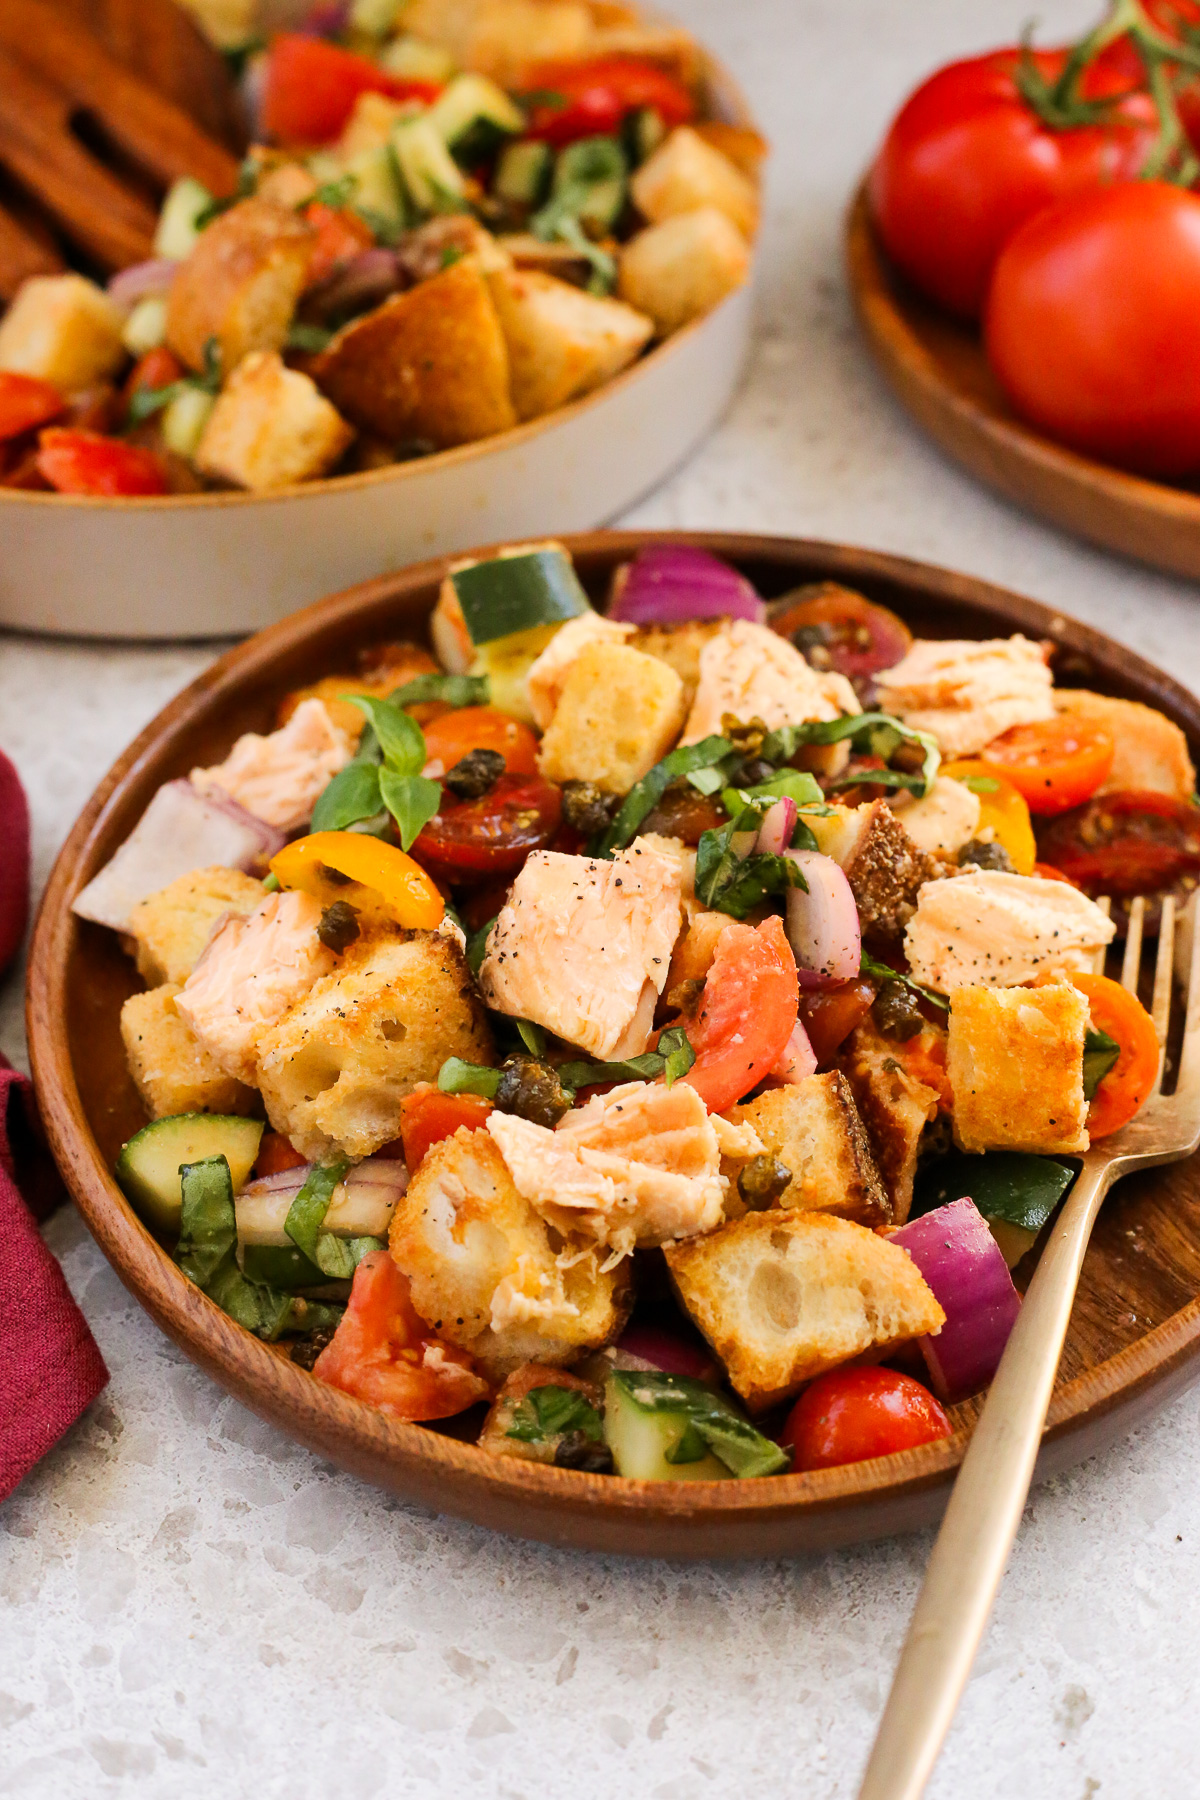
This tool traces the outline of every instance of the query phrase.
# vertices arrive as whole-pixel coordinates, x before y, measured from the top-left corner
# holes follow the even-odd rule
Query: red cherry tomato
[[[254,1165],[254,1177],[257,1179],[307,1165],[307,1159],[293,1147],[284,1135],[268,1129],[263,1135]]]
[[[856,683],[898,663],[912,644],[912,633],[898,616],[886,608],[868,601],[864,596],[833,582],[820,582],[780,601],[770,615],[771,628],[794,643],[816,669],[841,673]]]
[[[401,1134],[404,1156],[410,1175],[414,1174],[426,1154],[435,1144],[452,1135],[462,1126],[474,1131],[482,1126],[493,1109],[491,1103],[479,1096],[467,1094],[455,1095],[443,1093],[431,1083],[422,1083],[401,1100]]]
[[[0,441],[6,441],[47,423],[64,412],[67,404],[62,395],[48,382],[21,373],[0,371]]]
[[[1099,1084],[1089,1106],[1087,1126],[1093,1140],[1112,1134],[1137,1114],[1147,1098],[1158,1074],[1159,1044],[1153,1021],[1138,999],[1116,981],[1102,975],[1074,973],[1068,978],[1088,999],[1091,1026],[1111,1037],[1119,1046],[1118,1060]]]
[[[1155,110],[1148,94],[1132,94],[1118,103],[1111,123],[1061,130],[1047,127],[1022,97],[1015,82],[1022,52],[1012,47],[944,67],[918,88],[895,118],[870,175],[869,192],[872,215],[890,257],[927,296],[954,312],[974,319],[982,310],[995,260],[1015,230],[1049,203],[1140,174],[1158,131]],[[1101,64],[1088,69],[1080,92],[1089,100],[1125,92],[1130,84],[1124,72]],[[1066,52],[1055,50],[1032,55],[1037,68],[1051,80],[1062,71]]]
[[[526,84],[532,95],[526,134],[559,147],[589,136],[613,134],[629,112],[645,107],[657,110],[668,130],[693,119],[696,105],[688,89],[656,65],[635,58],[611,57],[585,62],[545,62],[530,70]]]
[[[368,1254],[356,1269],[348,1307],[332,1339],[316,1361],[314,1376],[400,1419],[414,1422],[453,1416],[488,1395],[488,1387],[465,1352],[439,1340],[417,1314],[411,1302],[409,1281],[386,1250]]]
[[[1057,817],[1039,832],[1038,860],[1059,869],[1069,880],[1089,894],[1123,897],[1169,889],[1186,876],[1200,875],[1200,808],[1158,792],[1129,791],[1099,795],[1081,807]]]
[[[534,776],[537,772],[538,741],[532,730],[521,721],[491,706],[462,707],[445,713],[423,727],[430,761],[440,760],[446,772],[473,749],[490,749],[504,755],[507,774]]]
[[[1048,720],[1012,727],[980,752],[979,762],[994,766],[1021,794],[1033,814],[1053,815],[1066,811],[1091,797],[1109,775],[1115,750],[1113,737],[1095,724],[1067,713]]]
[[[944,1409],[920,1382],[898,1371],[875,1367],[837,1369],[813,1381],[791,1410],[779,1440],[793,1451],[793,1472],[814,1470],[885,1456],[951,1435],[953,1429]]]
[[[869,1012],[878,991],[871,982],[854,979],[823,990],[802,992],[799,1007],[799,1018],[807,1033],[820,1069],[829,1065],[845,1040]]]
[[[304,218],[317,231],[307,269],[306,286],[312,288],[333,272],[338,266],[350,261],[375,243],[374,233],[364,219],[349,209],[332,207],[320,202],[313,202],[304,209]]]
[[[985,339],[990,363],[1015,410],[1046,434],[1079,451],[1151,476],[1184,477],[1200,470],[1200,360],[1194,356],[1194,322],[1200,307],[1200,196],[1163,182],[1120,183],[1041,211],[1010,239],[998,260],[986,310]]]
[[[396,100],[415,99],[428,103],[441,91],[437,84],[396,79],[367,57],[356,55],[320,39],[296,33],[281,33],[273,38],[268,52],[263,110],[263,128],[267,136],[285,144],[324,144],[340,135],[361,93],[378,92]]]
[[[503,774],[487,794],[478,799],[458,802],[447,792],[440,813],[421,831],[412,848],[412,856],[435,875],[453,883],[473,884],[483,880],[517,873],[532,850],[546,847],[554,837],[561,818],[561,790],[539,776]]]
[[[739,1100],[769,1074],[782,1055],[797,1018],[798,985],[795,960],[778,915],[755,927],[731,921],[719,938],[694,1019],[686,1027],[697,1061],[682,1079],[697,1089],[709,1110],[716,1113]]]
[[[122,398],[126,407],[134,394],[143,389],[155,389],[168,386],[182,378],[187,373],[181,361],[163,344],[147,352],[137,361],[127,377],[122,393]]]
[[[162,459],[147,449],[90,431],[50,427],[41,433],[37,460],[40,471],[56,491],[67,494],[124,497],[161,495],[169,491]]]

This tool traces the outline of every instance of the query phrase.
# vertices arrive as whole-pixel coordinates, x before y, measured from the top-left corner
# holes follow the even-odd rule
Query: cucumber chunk
[[[429,214],[462,211],[465,207],[463,177],[436,128],[431,123],[427,113],[397,125],[391,140],[408,196],[418,211]]]
[[[517,135],[525,128],[524,114],[495,82],[478,73],[463,73],[453,79],[424,115],[456,158],[470,165],[488,159],[506,139]]]
[[[651,1371],[613,1370],[605,1385],[605,1433],[619,1474],[636,1479],[657,1480],[748,1478],[773,1474],[788,1467],[789,1454],[759,1432],[728,1400],[704,1383],[688,1377]]]
[[[144,1220],[161,1232],[179,1232],[181,1217],[181,1166],[220,1156],[226,1157],[235,1194],[245,1184],[258,1152],[265,1124],[260,1120],[213,1114],[184,1114],[153,1121],[125,1144],[115,1166],[116,1180]]]
[[[553,154],[549,146],[538,140],[527,140],[509,144],[500,155],[493,180],[493,191],[500,198],[514,204],[534,208],[540,204],[548,189],[552,170]]]
[[[190,254],[200,234],[196,220],[212,204],[214,196],[198,179],[186,176],[175,180],[164,199],[156,230],[153,246],[155,257],[182,261]]]
[[[567,552],[557,546],[512,552],[456,570],[449,578],[458,600],[470,640],[477,647],[545,625],[562,623],[592,610]]]

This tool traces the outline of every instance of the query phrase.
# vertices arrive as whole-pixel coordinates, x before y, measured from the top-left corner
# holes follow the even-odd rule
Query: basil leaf
[[[604,1083],[637,1080],[653,1081],[662,1076],[667,1086],[687,1073],[695,1062],[695,1054],[682,1025],[661,1032],[658,1049],[623,1061],[598,1063],[582,1061],[564,1063],[555,1070],[561,1085],[573,1091],[586,1086]]]
[[[984,776],[957,777],[965,787],[977,794],[996,793],[999,789],[999,781],[995,778]]]
[[[548,1385],[531,1390],[514,1408],[506,1436],[525,1442],[537,1442],[561,1436],[570,1431],[581,1430],[592,1442],[599,1442],[604,1434],[601,1417],[585,1396],[577,1391]]]
[[[658,1053],[664,1056],[663,1075],[665,1085],[669,1088],[692,1068],[697,1058],[683,1026],[675,1026],[663,1031],[658,1039]]]
[[[545,1037],[541,1027],[534,1022],[526,1019],[516,1019],[514,1023],[518,1034],[526,1049],[536,1058],[543,1058],[545,1051]]]
[[[494,1100],[501,1078],[501,1070],[471,1063],[453,1056],[443,1063],[438,1073],[437,1084],[440,1091],[453,1094],[464,1093],[475,1094],[488,1100]]]
[[[814,777],[807,772],[785,769],[766,781],[745,788],[732,786],[725,791],[737,796],[743,809],[750,806],[764,813],[777,799],[784,797],[793,799],[798,806],[820,805],[824,798],[822,790]],[[727,805],[727,810],[732,814],[736,808]]]
[[[765,760],[778,764],[789,763],[799,748],[807,744],[828,745],[847,740],[867,753],[888,757],[901,742],[915,743],[923,750],[923,764],[919,775],[894,770],[872,771],[869,777],[845,777],[825,785],[831,787],[853,785],[865,778],[879,785],[908,788],[922,796],[929,793],[941,762],[941,754],[935,739],[928,734],[910,728],[889,715],[880,712],[844,716],[834,721],[815,721],[782,727],[768,734],[759,752]]]
[[[1090,1102],[1094,1097],[1101,1082],[1110,1072],[1117,1062],[1120,1054],[1120,1046],[1113,1038],[1101,1030],[1089,1025],[1086,1033],[1083,1057],[1083,1084],[1085,1098]]]
[[[324,351],[335,335],[330,329],[296,320],[289,328],[285,342],[285,349],[312,354],[318,354]]]
[[[133,392],[128,405],[128,417],[133,424],[142,422],[167,406],[192,384],[184,380],[178,380],[161,387],[140,387]]]
[[[496,921],[497,915],[467,938],[466,959],[473,975],[478,976],[482,963],[486,954],[488,937]]]
[[[946,998],[919,984],[907,974],[896,971],[888,964],[878,961],[863,950],[860,965],[860,975],[873,980],[897,982],[907,987],[922,998],[943,1009],[949,1010],[949,1002]]]
[[[359,185],[359,178],[351,173],[347,173],[318,187],[314,193],[298,204],[297,210],[301,210],[315,204],[320,204],[335,210],[343,208],[353,195]]]
[[[334,775],[319,797],[313,810],[310,828],[312,832],[344,829],[350,825],[373,817],[381,810],[380,771],[374,764],[354,761]]]
[[[419,727],[400,707],[392,702],[358,695],[346,695],[349,701],[365,714],[376,734],[385,762],[394,773],[401,776],[417,776],[427,760],[424,736]]]
[[[490,684],[488,677],[436,672],[427,672],[415,677],[392,692],[387,698],[393,706],[403,707],[434,701],[443,702],[454,708],[489,704]]]
[[[292,1204],[284,1221],[284,1231],[301,1252],[326,1273],[331,1272],[321,1260],[320,1249],[321,1228],[336,1188],[350,1166],[345,1158],[328,1165],[314,1165]]]
[[[738,828],[738,819],[732,818],[725,826],[704,831],[698,841],[694,877],[694,893],[702,905],[713,908],[715,894],[730,878],[738,859],[732,848],[732,838]]]
[[[770,895],[782,893],[791,887],[808,888],[799,867],[787,857],[754,852],[741,858],[733,849],[732,840],[741,827],[741,818],[731,818],[728,825],[702,833],[697,849],[694,885],[696,896],[708,908],[741,918]]]
[[[686,777],[687,782],[703,795],[709,797],[723,786],[724,776],[719,766],[690,772]]]
[[[654,808],[671,782],[698,770],[711,768],[736,755],[732,745],[723,737],[713,736],[691,745],[679,747],[651,769],[630,791],[601,841],[597,854],[605,858],[628,845],[636,836],[642,823]]]
[[[407,852],[423,828],[438,812],[442,803],[442,788],[438,782],[419,775],[399,775],[386,763],[379,775],[379,789],[384,804],[397,823],[402,849]]]

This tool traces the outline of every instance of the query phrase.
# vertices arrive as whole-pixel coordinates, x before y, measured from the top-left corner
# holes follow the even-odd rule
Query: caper
[[[833,665],[829,647],[834,637],[828,626],[821,623],[812,623],[800,626],[792,635],[792,642],[813,668],[827,670]]]
[[[959,852],[959,866],[973,864],[982,870],[1015,873],[1014,865],[1007,849],[999,842],[971,839]]]
[[[593,782],[582,780],[568,780],[562,787],[562,809],[565,822],[584,836],[591,837],[607,829],[617,805],[616,797],[605,793]]]
[[[552,1129],[572,1105],[571,1096],[564,1090],[554,1069],[536,1058],[518,1053],[507,1057],[501,1066],[501,1078],[493,1101],[497,1109]]]
[[[346,902],[338,900],[323,911],[317,930],[318,939],[326,947],[335,952],[341,952],[358,939],[360,932],[358,911]]]
[[[884,984],[872,1006],[872,1017],[881,1034],[895,1041],[905,1041],[920,1032],[925,1023],[916,998],[911,991],[899,982],[888,981]]]
[[[443,776],[444,784],[460,799],[476,799],[488,793],[505,770],[507,764],[502,754],[492,749],[477,748],[470,751]]]
[[[614,1467],[612,1453],[606,1443],[593,1441],[581,1430],[577,1429],[564,1434],[556,1447],[554,1461],[556,1466],[594,1474],[612,1474]]]
[[[776,773],[775,766],[759,757],[752,757],[743,764],[736,777],[734,785],[744,788],[754,786],[771,780]]]
[[[753,1157],[740,1172],[737,1181],[739,1195],[751,1211],[768,1210],[781,1196],[792,1180],[792,1172],[775,1154],[765,1153]]]
[[[757,757],[769,728],[761,717],[755,716],[748,721],[742,721],[734,714],[726,712],[721,717],[721,734],[745,757]]]
[[[291,1346],[290,1351],[291,1360],[302,1368],[311,1371],[320,1355],[330,1342],[334,1334],[333,1328],[325,1328],[307,1334],[296,1339]]]
[[[336,886],[346,886],[351,884],[353,878],[326,864],[318,864],[318,872],[322,880],[329,884]]]

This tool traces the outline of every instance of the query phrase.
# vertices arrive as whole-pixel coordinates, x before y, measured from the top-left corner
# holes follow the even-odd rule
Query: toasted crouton
[[[684,703],[686,710],[690,712],[700,680],[700,661],[705,645],[722,631],[729,622],[722,618],[672,625],[650,625],[639,627],[630,641],[632,647],[665,662],[677,672],[684,684]]]
[[[255,1090],[225,1073],[201,1045],[174,1005],[181,987],[171,982],[131,996],[121,1008],[120,1028],[130,1073],[151,1120],[191,1112],[251,1115],[260,1109]]]
[[[748,1214],[707,1237],[665,1247],[667,1266],[683,1305],[726,1366],[732,1385],[753,1411],[762,1411],[792,1395],[804,1382],[868,1350],[879,1350],[940,1329],[946,1317],[906,1251],[860,1225],[823,1213],[769,1211]]]
[[[883,1187],[870,1142],[848,1082],[839,1071],[811,1076],[796,1084],[769,1089],[752,1100],[731,1108],[727,1116],[735,1123],[751,1125],[766,1146],[793,1174],[777,1203],[781,1208],[833,1213],[873,1228],[893,1223],[891,1203]]]
[[[607,792],[623,795],[665,755],[677,738],[685,717],[683,687],[680,677],[666,663],[620,644],[598,643],[587,646],[569,671],[552,721],[542,741],[538,767],[547,778],[559,783],[571,779],[591,780]]]
[[[755,181],[768,153],[769,146],[762,134],[750,127],[736,125],[717,120],[709,120],[694,124],[692,128],[700,138],[719,151],[745,175]]]
[[[82,390],[115,374],[126,355],[121,339],[123,321],[121,312],[98,285],[73,272],[56,275],[36,276],[23,282],[0,324],[0,369],[44,379],[65,393]]]
[[[456,8],[461,18],[465,12],[471,21],[459,35],[461,61],[466,68],[483,73],[507,88],[525,85],[525,71],[534,64],[577,58],[591,51],[594,34],[591,10],[582,0],[483,0],[470,8]],[[427,34],[405,14],[405,28]]]
[[[627,1264],[602,1274],[599,1253],[554,1234],[517,1190],[500,1153],[487,1132],[460,1130],[428,1151],[392,1218],[389,1240],[392,1256],[411,1281],[413,1303],[440,1336],[470,1352],[490,1379],[501,1379],[525,1362],[566,1363],[618,1335],[628,1311]]]
[[[621,298],[653,319],[660,335],[666,336],[708,312],[746,280],[752,259],[745,239],[724,213],[710,205],[671,217],[636,234],[620,251],[618,290]]]
[[[168,295],[167,345],[192,369],[204,370],[209,341],[217,341],[222,375],[227,379],[245,356],[254,351],[275,351],[283,347],[305,279],[315,233],[292,209],[252,197],[233,206],[203,231],[189,257],[180,265]]]
[[[333,467],[354,437],[354,431],[305,373],[285,367],[278,353],[254,352],[242,359],[216,400],[195,453],[197,468],[256,493],[320,477]]]
[[[631,194],[636,207],[652,224],[705,207],[714,208],[725,216],[747,241],[755,235],[759,218],[759,201],[755,185],[715,146],[685,124],[676,128],[632,176]]]
[[[1196,789],[1196,774],[1184,732],[1160,711],[1138,702],[1102,695],[1079,689],[1055,689],[1053,699],[1057,711],[1079,716],[1110,732],[1116,748],[1110,772],[1097,791],[1101,794],[1126,790],[1162,792],[1189,801]]]
[[[835,807],[827,817],[809,819],[820,849],[838,862],[848,877],[865,937],[891,943],[900,939],[915,910],[920,887],[942,870],[909,837],[896,813],[882,800],[854,808]]]
[[[379,92],[368,91],[359,94],[350,115],[334,148],[334,153],[345,165],[361,154],[387,146],[396,125],[411,112],[411,103],[394,100]]]
[[[245,916],[254,910],[264,897],[263,883],[235,869],[208,866],[184,875],[133,907],[128,930],[135,943],[138,972],[151,988],[166,983],[182,986],[190,975],[218,919],[228,912]]]
[[[521,1411],[522,1402],[534,1391],[547,1387],[579,1395],[598,1412],[602,1406],[602,1391],[596,1384],[562,1370],[550,1370],[544,1362],[530,1362],[522,1365],[507,1377],[488,1414],[478,1441],[479,1447],[494,1454],[553,1464],[563,1433],[559,1432],[531,1438],[525,1435]],[[510,1435],[515,1425],[517,1435]]]
[[[259,1079],[270,1120],[308,1157],[327,1160],[338,1155],[363,1158],[400,1135],[400,1102],[421,1081],[434,1081],[443,1062],[454,1055],[475,1063],[491,1063],[492,1043],[484,1012],[460,948],[438,932],[416,932],[362,939],[343,956],[340,966],[317,983],[259,1042]]]
[[[529,419],[555,409],[603,384],[633,361],[655,331],[652,320],[620,301],[594,296],[552,276],[531,271],[508,270],[490,276],[490,287],[508,348],[513,402],[519,419]]]
[[[869,1021],[854,1030],[841,1062],[871,1144],[896,1226],[906,1222],[911,1204],[920,1141],[925,1127],[937,1117],[940,1092],[908,1072],[896,1054],[897,1046],[880,1035]]]
[[[1086,997],[1067,981],[1055,981],[1033,988],[959,987],[951,995],[947,1066],[954,1104],[953,1118],[955,1142],[964,1151],[1012,1150],[1049,1155],[1082,1153],[1089,1145],[1082,1067],[1089,1013]]]
[[[509,365],[504,336],[484,276],[471,260],[463,259],[343,328],[311,366],[314,378],[342,412],[357,425],[392,443],[424,438],[440,449],[466,443],[509,429],[517,421],[509,390]]]

